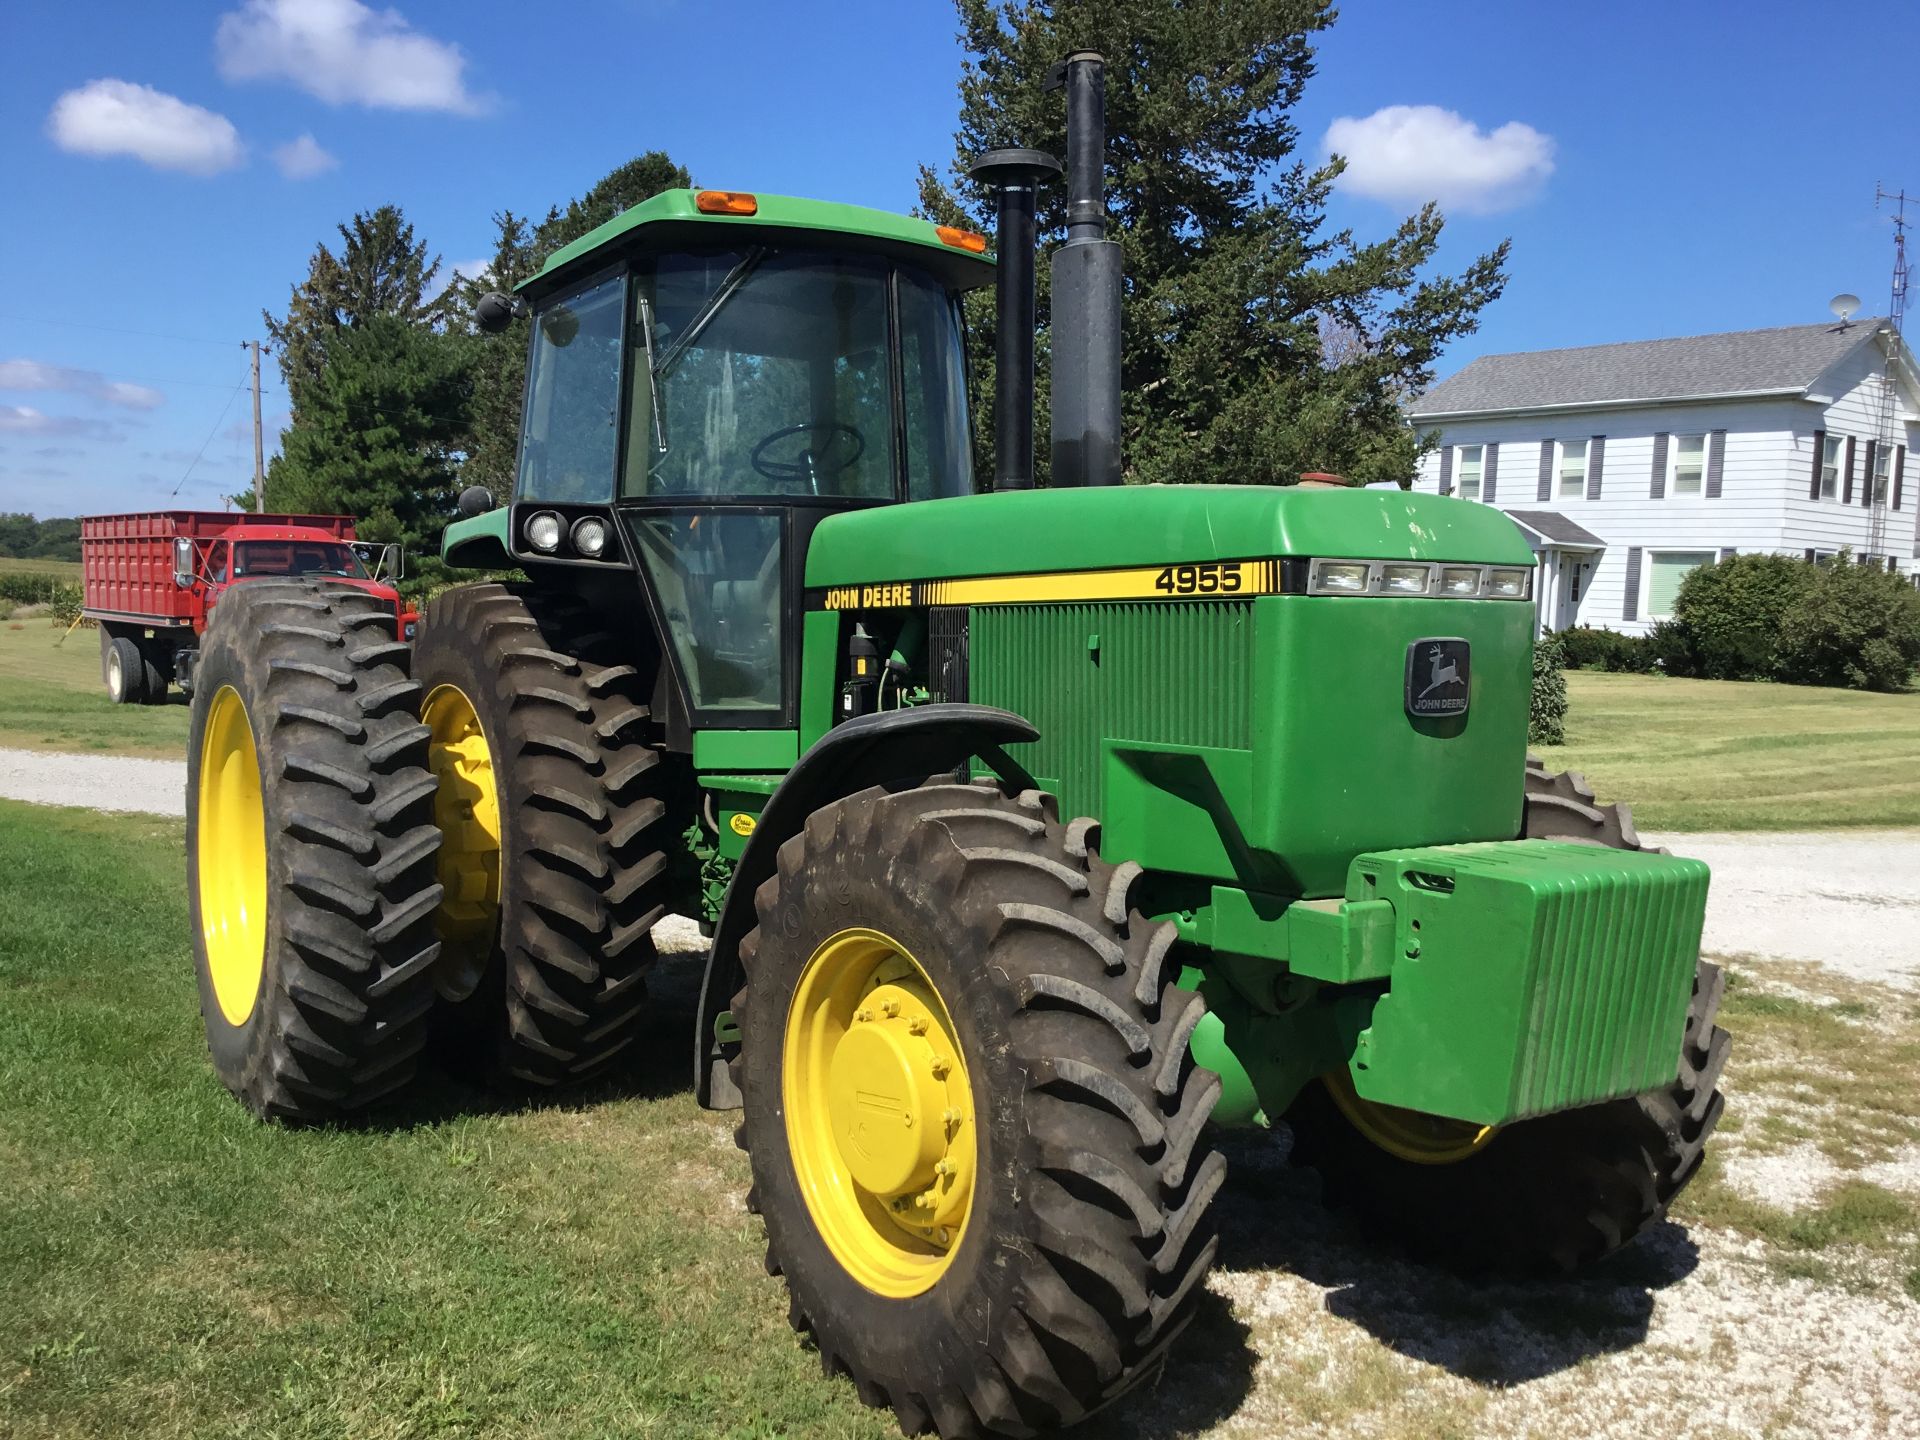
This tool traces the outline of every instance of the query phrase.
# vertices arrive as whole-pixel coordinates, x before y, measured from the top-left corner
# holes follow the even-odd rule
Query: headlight
[[[563,530],[561,518],[553,512],[538,512],[527,520],[525,530],[527,541],[533,548],[546,553],[553,553],[560,546]]]
[[[605,550],[609,535],[607,523],[598,517],[589,516],[576,521],[571,532],[572,544],[581,554],[591,558],[599,557]]]
[[[1487,591],[1489,595],[1505,598],[1520,598],[1526,595],[1529,570],[1523,569],[1492,568],[1488,572]]]
[[[1474,596],[1480,592],[1480,570],[1476,567],[1447,567],[1442,569],[1439,588],[1441,594],[1449,596]]]
[[[1320,593],[1365,593],[1368,587],[1370,567],[1367,563],[1337,562],[1320,562],[1316,568],[1311,589]]]
[[[1429,567],[1424,565],[1390,565],[1383,566],[1382,577],[1382,588],[1385,592],[1397,594],[1426,594],[1431,573]]]
[[[417,622],[407,622],[403,628],[403,638],[407,641],[411,642],[416,638],[417,626]]]

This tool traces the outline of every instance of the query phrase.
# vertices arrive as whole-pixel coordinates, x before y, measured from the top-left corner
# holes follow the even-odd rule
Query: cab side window
[[[210,551],[207,563],[207,572],[213,584],[223,584],[227,582],[228,558],[228,547],[226,541],[215,542]]]

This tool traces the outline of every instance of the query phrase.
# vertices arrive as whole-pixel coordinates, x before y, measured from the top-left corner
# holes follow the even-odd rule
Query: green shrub
[[[1550,633],[1542,636],[1534,648],[1529,725],[1529,743],[1555,746],[1564,742],[1564,723],[1568,702],[1563,667],[1564,652],[1560,637]]]
[[[1821,581],[1822,571],[1799,558],[1775,554],[1742,554],[1696,568],[1683,579],[1675,603],[1672,625],[1678,628],[1673,642],[1686,653],[1688,668],[1681,670],[1668,665],[1669,671],[1713,679],[1751,680],[1779,678],[1779,637],[1786,618],[1802,608]]]
[[[1578,626],[1554,633],[1562,648],[1565,668],[1627,673],[1650,673],[1654,668],[1655,654],[1646,637],[1632,636],[1609,630]]]
[[[1893,692],[1907,687],[1920,660],[1920,594],[1907,578],[1870,566],[1856,565],[1846,551],[1825,567],[1806,567],[1816,576],[1805,597],[1780,623],[1775,663],[1778,678],[1787,682]]]
[[[53,574],[0,569],[0,599],[10,600],[22,605],[55,602],[66,592],[71,592],[77,601],[80,593],[80,586]]]
[[[1698,655],[1694,647],[1691,633],[1685,625],[1676,620],[1658,621],[1646,637],[1637,637],[1648,663],[1644,669],[1649,672],[1656,669],[1665,674],[1682,677],[1699,677],[1702,673]]]
[[[80,618],[82,606],[82,592],[79,586],[62,585],[48,602],[48,617],[61,626],[70,626]]]

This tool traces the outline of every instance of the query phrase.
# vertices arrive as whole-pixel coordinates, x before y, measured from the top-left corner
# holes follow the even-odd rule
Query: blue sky
[[[918,163],[949,158],[960,53],[943,0],[579,0],[551,7],[402,0],[392,10],[348,0],[97,3],[8,5],[0,19],[0,508],[50,514],[164,505],[212,506],[251,475],[242,341],[259,335],[262,306],[280,310],[315,244],[355,210],[396,201],[450,265],[488,253],[492,210],[543,213],[637,152],[663,147],[706,185],[785,191],[906,210]],[[1779,3],[1572,6],[1478,0],[1354,2],[1319,47],[1319,72],[1295,118],[1313,155],[1335,134],[1356,162],[1331,218],[1365,239],[1382,233],[1426,191],[1440,194],[1451,218],[1441,262],[1454,266],[1510,235],[1513,281],[1478,333],[1444,357],[1443,376],[1479,353],[1818,321],[1835,291],[1860,293],[1870,314],[1886,309],[1892,230],[1873,202],[1876,181],[1920,192],[1920,97],[1894,58],[1913,49],[1920,13],[1894,0],[1815,8]],[[269,360],[268,427],[285,422],[285,396]]]

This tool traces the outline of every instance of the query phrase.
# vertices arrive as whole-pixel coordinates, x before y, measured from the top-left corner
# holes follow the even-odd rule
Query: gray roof
[[[1883,321],[1862,318],[1844,326],[1832,323],[1480,357],[1429,391],[1409,408],[1414,419],[1455,414],[1801,391],[1881,329]]]
[[[1605,548],[1605,541],[1558,512],[1508,509],[1503,512],[1524,527],[1539,535],[1545,541],[1566,545]]]

